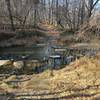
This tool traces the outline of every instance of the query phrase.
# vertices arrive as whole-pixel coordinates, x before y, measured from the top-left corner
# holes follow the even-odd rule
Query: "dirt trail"
[[[51,25],[41,24],[39,27],[45,31],[50,35],[54,35],[53,36],[57,35],[57,36],[62,32],[60,31],[56,28],[56,27]]]
[[[63,32],[61,30],[57,29],[57,27],[51,25],[41,24],[43,25],[39,25],[39,28],[45,32],[47,34],[48,38],[47,42],[51,44],[59,44],[60,34]]]

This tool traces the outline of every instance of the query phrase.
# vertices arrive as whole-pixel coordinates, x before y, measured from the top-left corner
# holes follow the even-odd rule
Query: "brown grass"
[[[58,95],[62,97],[65,96],[72,98],[75,96],[75,98],[79,98],[79,100],[83,98],[90,100],[94,99],[94,98],[98,97],[98,94],[100,94],[100,54],[97,55],[97,56],[89,58],[88,57],[84,57],[72,63],[68,66],[67,66],[63,69],[52,72],[54,73],[54,76],[50,76],[51,71],[49,70],[46,71],[40,74],[33,74],[31,80],[24,82],[19,86],[20,91],[32,91],[30,90],[38,91],[42,91],[46,90],[54,92],[57,91],[63,91]],[[0,85],[0,89],[1,88],[8,90],[7,89],[9,90],[8,86],[3,83]],[[12,79],[14,78],[9,78]],[[75,100],[77,99],[72,99]],[[2,85],[3,84],[5,85]]]

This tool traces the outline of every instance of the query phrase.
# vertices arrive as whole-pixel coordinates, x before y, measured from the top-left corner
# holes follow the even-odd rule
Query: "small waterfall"
[[[50,44],[47,44],[45,48],[45,56],[48,57],[52,54],[52,48]]]

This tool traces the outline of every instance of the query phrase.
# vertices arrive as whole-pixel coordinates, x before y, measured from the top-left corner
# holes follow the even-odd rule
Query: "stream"
[[[23,59],[30,60],[34,59],[37,60],[35,59],[40,60],[44,58],[48,58],[50,54],[50,49],[51,47],[45,44],[36,44],[38,45],[33,45],[29,47],[21,46],[15,46],[17,47],[13,46],[15,47],[1,48],[0,51],[0,60],[6,60],[8,59],[21,60]]]
[[[78,49],[73,48],[69,48],[63,45],[52,44],[54,43],[51,41],[55,40],[55,38],[49,37],[49,38],[46,44],[36,44],[29,46],[16,46],[0,48],[0,58],[1,62],[3,60],[8,60],[16,62],[17,61],[22,61],[26,63],[28,62],[28,63],[32,65],[30,65],[32,69],[37,68],[34,70],[40,70],[37,72],[40,72],[47,69],[52,67],[54,69],[59,69],[63,66],[64,68],[64,66],[69,64],[74,61],[78,58],[79,59],[81,57],[86,55],[91,56],[95,56],[98,51],[100,51],[98,48],[98,50],[89,48],[90,49],[84,48],[76,48]],[[38,61],[36,62],[34,64],[34,61]],[[32,61],[32,63],[29,62]],[[26,66],[28,65],[23,65]],[[37,65],[34,65],[35,64]]]

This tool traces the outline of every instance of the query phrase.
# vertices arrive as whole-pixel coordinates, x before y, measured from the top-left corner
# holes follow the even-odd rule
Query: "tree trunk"
[[[9,16],[11,23],[12,31],[16,31],[15,30],[13,19],[11,8],[10,0],[6,0],[8,10],[9,14]]]

